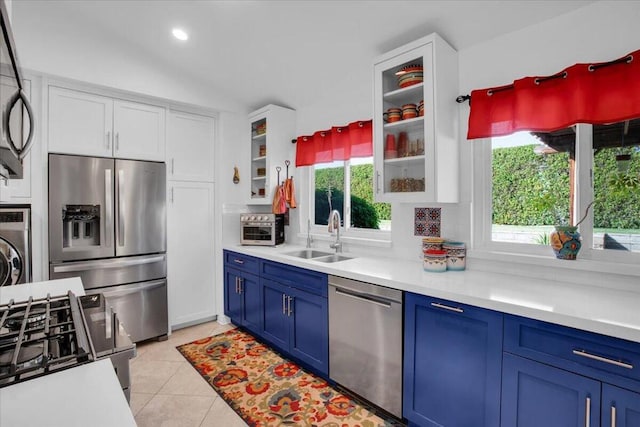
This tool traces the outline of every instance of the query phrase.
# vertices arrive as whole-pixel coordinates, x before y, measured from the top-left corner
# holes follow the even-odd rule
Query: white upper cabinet
[[[164,161],[165,157],[165,108],[149,105],[119,100],[115,100],[113,105],[114,157],[120,158],[133,159]]]
[[[182,181],[214,182],[214,118],[176,111],[170,111],[169,116],[167,146],[167,171],[169,180]]]
[[[112,155],[113,100],[107,97],[55,87],[49,87],[48,141],[48,148],[50,152],[86,155],[108,157]]]
[[[295,124],[296,114],[294,110],[270,104],[250,114],[249,119],[251,128],[250,151],[250,158],[249,167],[251,180],[250,197],[246,204],[255,205],[267,205],[271,204],[276,187],[286,179],[286,171],[285,160],[290,160],[289,175],[292,175],[295,165],[295,158],[289,158],[291,147],[291,142],[295,137]],[[281,170],[279,174],[280,182],[278,182],[278,166]]]
[[[104,96],[59,87],[49,86],[48,152],[131,159],[165,161],[165,109],[161,107],[109,98]]]
[[[382,55],[374,62],[374,157],[375,169],[374,190],[376,202],[436,202],[445,203],[458,202],[458,105],[455,100],[458,90],[458,65],[457,52],[436,34],[432,34]],[[393,117],[393,109],[404,110],[404,115]],[[419,108],[422,101],[425,108]]]

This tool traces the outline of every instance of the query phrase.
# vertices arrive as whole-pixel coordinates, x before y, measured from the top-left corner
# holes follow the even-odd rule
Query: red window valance
[[[507,135],[521,130],[549,132],[567,127],[578,123],[607,124],[640,117],[640,49],[614,61],[594,64],[576,64],[548,77],[527,77],[514,81],[512,85],[482,89],[472,91],[468,133],[467,138],[472,139]]]
[[[296,166],[305,166],[341,160],[346,160],[357,157],[368,157],[373,155],[372,128],[372,120],[360,121],[351,123],[346,126],[335,126],[328,130],[318,131],[311,135],[298,137],[296,143]]]

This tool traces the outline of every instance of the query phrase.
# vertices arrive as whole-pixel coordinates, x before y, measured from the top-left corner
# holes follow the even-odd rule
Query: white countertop
[[[105,359],[47,375],[36,379],[30,380],[0,389],[0,426],[25,427],[76,427],[90,426],[95,427],[117,427],[137,426],[114,371],[113,365],[109,359]]]
[[[71,278],[29,283],[11,286],[0,287],[0,304],[7,304],[12,298],[16,301],[26,301],[31,295],[34,299],[45,298],[49,293],[52,297],[57,296],[64,295],[70,290],[77,296],[85,295],[85,291],[81,279],[78,277]]]
[[[335,263],[326,263],[289,256],[284,253],[305,248],[287,244],[273,247],[226,245],[224,249],[334,275],[434,297],[585,330],[640,343],[640,293],[555,281],[544,280],[531,277],[472,270],[432,273],[423,271],[421,260],[407,260],[345,254],[356,258]]]
[[[54,427],[91,426],[119,427],[136,425],[129,406],[110,360],[104,359],[5,387],[0,389],[0,427],[9,426],[15,427],[42,426]],[[77,296],[85,295],[81,278],[72,278],[30,283],[0,288],[0,304],[7,304],[12,298],[16,301],[26,301],[31,295],[35,299],[66,294],[70,290]]]

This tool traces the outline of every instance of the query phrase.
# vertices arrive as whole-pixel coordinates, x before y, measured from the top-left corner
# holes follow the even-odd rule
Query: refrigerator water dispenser
[[[64,205],[62,209],[63,235],[63,248],[100,246],[100,231],[101,227],[100,220],[100,205]]]

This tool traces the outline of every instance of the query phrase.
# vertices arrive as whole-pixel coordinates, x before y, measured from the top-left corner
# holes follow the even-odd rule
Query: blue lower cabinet
[[[229,317],[234,324],[241,324],[242,314],[242,297],[239,291],[238,280],[239,272],[226,268],[224,270],[224,314]]]
[[[288,351],[289,345],[289,318],[287,315],[287,292],[289,288],[276,282],[262,279],[263,293],[263,310],[262,329],[261,334],[263,338],[281,350]]]
[[[291,321],[290,328],[290,354],[319,371],[328,375],[328,299],[298,289],[290,288],[290,317]]]
[[[298,289],[267,279],[262,278],[261,281],[263,290],[262,297],[263,312],[261,336],[278,349],[311,367],[321,374],[328,375],[328,313],[327,298]]]
[[[601,382],[534,361],[504,352],[503,365],[502,426],[537,427],[600,426]],[[612,424],[602,424],[608,426]]]
[[[259,334],[261,330],[262,306],[262,289],[257,276],[250,274],[231,268],[225,267],[224,272],[224,313],[229,317],[234,324],[243,326],[255,333]]]
[[[261,329],[262,307],[262,290],[258,277],[250,274],[243,274],[239,280],[239,287],[243,300],[242,323],[243,326],[255,333],[259,333]]]
[[[640,427],[640,394],[607,384],[603,384],[602,389],[602,426],[629,427]]]
[[[403,416],[413,425],[459,427],[498,427],[500,423],[501,367],[502,355],[502,314],[495,312],[452,302],[414,294],[407,292],[405,298]],[[502,424],[512,426],[517,424]]]

